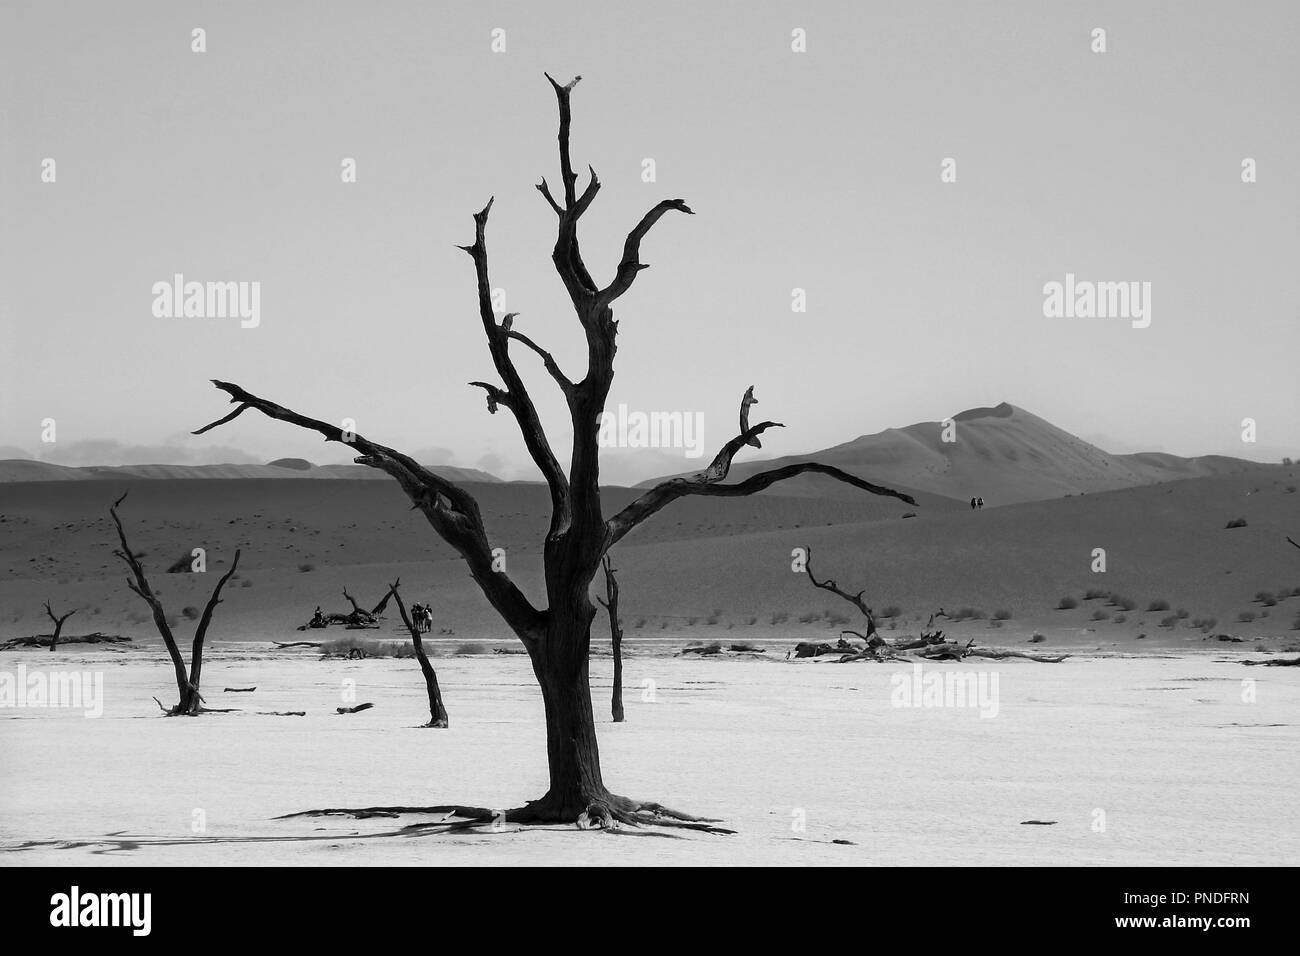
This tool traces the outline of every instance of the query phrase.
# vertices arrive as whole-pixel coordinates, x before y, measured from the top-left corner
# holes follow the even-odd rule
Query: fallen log
[[[351,714],[366,710],[374,707],[374,704],[367,702],[351,707],[340,707],[336,708],[336,713],[341,715],[344,714]]]
[[[239,688],[225,687],[222,692],[231,693],[250,693],[255,691],[256,687]]]
[[[1244,660],[1239,663],[1248,666],[1260,665],[1261,666],[1274,666],[1278,667],[1291,666],[1300,666],[1300,656],[1292,659],[1279,658],[1260,660]]]
[[[1056,656],[1050,655],[1037,655],[1011,650],[982,650],[971,649],[967,651],[967,655],[997,660],[1008,658],[1017,658],[1046,663],[1060,663],[1071,655],[1065,654]]]
[[[95,632],[88,635],[61,637],[58,643],[63,645],[79,643],[93,644],[104,643],[115,644],[133,642],[131,637],[116,635],[106,635],[101,632]],[[37,635],[10,639],[0,644],[0,650],[7,650],[19,647],[42,647],[51,646],[52,636],[48,635]]]

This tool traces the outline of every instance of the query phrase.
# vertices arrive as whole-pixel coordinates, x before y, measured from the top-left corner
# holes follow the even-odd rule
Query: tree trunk
[[[573,822],[592,804],[605,805],[611,797],[602,780],[589,680],[588,654],[591,626],[587,622],[576,639],[573,631],[563,635],[550,631],[543,645],[533,654],[532,663],[542,692],[547,732],[547,750],[550,786],[546,794],[529,806],[540,820]]]
[[[610,624],[613,661],[613,682],[611,703],[612,722],[623,722],[625,718],[622,700],[622,671],[621,644],[623,635],[618,611],[619,588],[610,557],[607,553],[601,560],[605,575],[606,599],[598,599],[607,610]]]
[[[617,627],[614,633],[612,642],[614,667],[613,676],[612,703],[612,716],[613,722],[623,722],[625,718],[622,697],[622,673],[621,642],[622,638],[621,627]]]

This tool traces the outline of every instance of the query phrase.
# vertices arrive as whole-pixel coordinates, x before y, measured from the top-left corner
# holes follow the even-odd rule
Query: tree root
[[[168,717],[181,716],[198,716],[205,713],[230,713],[241,712],[236,708],[210,708],[201,703],[191,710],[184,709],[180,703],[170,708],[165,707],[155,695],[153,698],[158,705],[164,716]]]
[[[553,801],[545,797],[517,808],[501,810],[461,805],[367,807],[363,808],[327,808],[286,814],[274,819],[289,819],[301,817],[346,816],[354,819],[393,818],[403,815],[440,815],[442,819],[412,824],[404,829],[425,829],[444,827],[450,832],[469,830],[487,826],[496,831],[508,823],[530,826],[562,824],[584,829],[617,829],[620,824],[635,828],[647,826],[686,829],[715,834],[732,834],[736,831],[714,825],[720,820],[696,816],[672,809],[655,802],[644,802],[610,794],[591,802],[577,815],[555,810]]]

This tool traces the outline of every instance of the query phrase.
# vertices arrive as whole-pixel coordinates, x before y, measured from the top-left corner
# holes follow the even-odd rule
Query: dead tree
[[[628,233],[613,279],[601,285],[589,272],[579,248],[578,225],[602,186],[594,172],[580,193],[570,151],[571,95],[578,78],[563,86],[548,76],[558,104],[560,187],[557,197],[544,178],[536,187],[558,220],[552,260],[585,338],[587,366],[577,378],[566,375],[550,352],[513,327],[513,314],[498,321],[493,311],[486,231],[493,200],[474,216],[474,241],[460,248],[470,256],[475,271],[479,317],[498,382],[471,382],[485,392],[489,413],[505,408],[518,426],[524,445],[547,484],[552,513],[542,549],[546,603],[540,608],[496,565],[477,501],[465,488],[419,464],[409,455],[264,399],[231,382],[213,382],[237,407],[231,413],[195,431],[198,435],[230,422],[247,410],[321,434],[326,440],[352,445],[358,463],[383,471],[395,479],[435,532],[465,560],[473,580],[526,649],[541,690],[546,723],[549,788],[542,797],[506,813],[506,820],[521,822],[567,822],[593,826],[683,819],[657,805],[611,794],[602,779],[589,684],[589,652],[595,608],[588,591],[604,554],[633,529],[671,503],[686,496],[738,497],[751,495],[799,474],[819,474],[914,505],[912,497],[819,462],[801,462],[759,472],[735,484],[725,484],[735,454],[779,422],[767,421],[745,428],[722,448],[705,471],[661,482],[608,519],[602,512],[599,478],[599,423],[613,382],[617,327],[612,308],[647,266],[641,260],[641,244],[654,225],[667,213],[693,214],[682,199],[660,200]],[[558,459],[510,348],[518,344],[536,356],[567,404],[573,437],[567,470]],[[495,819],[484,810],[460,807],[473,824]]]
[[[54,623],[55,627],[50,646],[50,651],[53,652],[57,646],[63,625],[67,618],[76,613],[76,609],[72,610],[61,616],[56,616],[52,610],[50,602],[47,600],[44,605],[47,614]]]
[[[155,624],[163,640],[174,667],[179,699],[177,704],[169,710],[158,703],[167,716],[194,715],[210,709],[203,707],[204,700],[199,690],[202,668],[205,637],[222,590],[237,568],[241,552],[237,550],[230,568],[219,580],[201,615],[192,640],[190,667],[187,673],[179,648],[169,625],[163,606],[150,586],[142,566],[129,546],[117,508],[128,495],[124,493],[110,508],[110,514],[115,525],[121,546],[114,554],[126,563],[132,572],[132,577],[127,580],[128,587],[150,606]]]
[[[602,560],[606,589],[606,598],[597,600],[607,611],[610,623],[613,660],[613,682],[611,708],[613,722],[623,722],[625,718],[622,697],[622,664],[621,647],[623,634],[618,612],[619,587],[612,566],[610,557],[607,553]]]
[[[400,579],[391,585],[388,593],[396,602],[402,620],[411,636],[415,652],[425,680],[429,699],[430,721],[422,726],[430,728],[447,728],[449,724],[448,715],[443,702],[436,673],[429,660],[423,647],[420,631],[410,617],[398,591]]]
[[[840,589],[832,578],[818,583],[811,569],[811,546],[804,546],[805,558],[804,568],[810,582],[814,587],[828,591],[842,598],[855,606],[866,617],[866,634],[850,630],[841,631],[841,635],[850,634],[866,642],[869,649],[886,643],[877,632],[873,610],[864,601],[863,596],[865,589],[861,590],[854,595]]]

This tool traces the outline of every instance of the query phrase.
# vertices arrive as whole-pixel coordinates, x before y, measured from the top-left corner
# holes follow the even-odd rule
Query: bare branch
[[[510,339],[520,342],[540,356],[547,371],[558,384],[567,397],[574,389],[574,384],[559,367],[551,353],[543,349],[523,333],[512,330],[507,333]]]
[[[828,591],[842,598],[855,606],[867,618],[867,635],[856,634],[856,632],[840,632],[844,633],[852,633],[869,643],[872,636],[877,634],[877,630],[873,610],[864,602],[863,595],[866,589],[860,590],[855,596],[839,588],[834,580],[828,578],[821,582],[816,580],[811,567],[811,546],[805,546],[805,559],[804,568],[810,582],[814,587]]]
[[[196,695],[201,685],[202,659],[205,637],[217,604],[221,603],[220,593],[236,571],[241,555],[241,550],[237,549],[230,567],[217,583],[202,613],[193,637],[189,683]]]
[[[398,591],[400,578],[391,585],[383,603],[391,596],[396,601],[401,618],[411,637],[418,661],[425,679],[430,709],[430,722],[424,726],[434,728],[445,728],[449,726],[448,716],[442,699],[436,674],[426,654],[419,629],[413,622]]]
[[[565,211],[555,200],[544,177],[535,187],[544,197],[555,213],[560,216],[563,216]]]
[[[570,132],[571,120],[570,97],[571,91],[582,78],[577,76],[567,84],[561,86],[547,73],[544,74],[555,90],[560,108],[560,124],[558,138],[561,163],[561,172],[565,198],[565,208],[571,210],[575,203],[575,195],[576,175],[573,170],[570,151]]]
[[[806,473],[822,474],[874,494],[896,498],[915,507],[916,503],[912,496],[870,482],[832,466],[814,462],[801,462],[758,473],[735,485],[718,484],[728,475],[735,454],[742,448],[753,443],[759,434],[771,427],[784,427],[774,422],[763,422],[744,431],[726,444],[706,470],[690,476],[668,479],[636,499],[606,522],[604,545],[606,551],[636,526],[671,502],[688,495],[724,497],[743,497],[759,492],[780,481]],[[748,405],[754,403],[751,386],[742,402],[741,421],[748,421]]]
[[[753,393],[754,388],[751,384],[747,389],[742,399],[739,418],[741,435],[745,434],[750,430],[749,421],[749,408],[758,402]],[[761,443],[755,435],[746,442],[753,447],[762,448]]]
[[[469,566],[472,576],[492,605],[520,636],[538,632],[543,626],[543,616],[513,583],[505,572],[496,571],[477,500],[464,489],[420,465],[407,455],[354,434],[347,438],[339,427],[305,416],[256,396],[233,384],[214,380],[215,385],[232,396],[232,401],[257,410],[268,417],[320,433],[326,440],[349,444],[360,452],[357,462],[383,471],[395,478],[415,507],[421,511],[439,536],[456,550]]]
[[[185,703],[190,683],[179,649],[166,619],[165,611],[149,585],[142,566],[130,548],[124,529],[117,510],[129,493],[124,493],[110,508],[110,515],[116,527],[121,548],[113,553],[126,563],[135,580],[128,579],[128,587],[143,599],[150,607],[155,625],[163,640],[173,665],[181,704]]]
[[[677,211],[693,216],[693,212],[682,199],[663,200],[647,213],[629,234],[625,242],[623,257],[618,266],[614,280],[604,289],[599,292],[598,299],[601,304],[608,305],[625,293],[631,286],[638,272],[649,267],[640,262],[640,243],[653,225],[668,211]]]
[[[506,406],[513,413],[530,456],[541,471],[550,489],[552,504],[552,533],[567,524],[569,519],[568,479],[555,456],[531,397],[508,352],[512,314],[498,324],[493,310],[485,231],[493,201],[489,200],[484,209],[474,216],[476,230],[474,244],[464,247],[474,261],[477,279],[479,310],[493,363],[505,386],[503,390],[482,382],[470,383],[487,391],[489,411],[494,413],[496,405]]]

